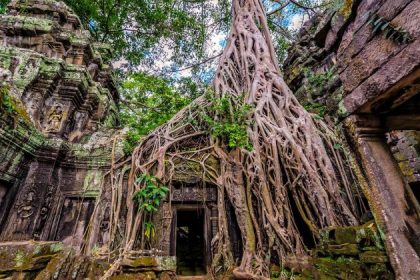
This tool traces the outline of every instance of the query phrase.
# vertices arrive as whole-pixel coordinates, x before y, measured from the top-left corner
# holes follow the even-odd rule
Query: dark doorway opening
[[[411,184],[409,185],[412,191],[414,196],[417,201],[417,203],[420,203],[420,181],[416,181],[418,182],[409,183]]]
[[[177,273],[179,275],[191,276],[196,275],[202,275],[206,274],[205,261],[205,249],[204,226],[204,213],[203,209],[177,209],[176,241]]]
[[[300,213],[293,195],[292,195],[291,191],[288,191],[288,194],[292,212],[295,224],[301,236],[303,242],[307,249],[313,249],[315,246],[315,242],[313,234],[311,230],[302,217]]]
[[[13,186],[14,185],[10,183],[2,180],[0,180],[0,233],[2,233],[2,229],[4,229],[3,224],[6,220],[9,215],[9,213],[11,209],[12,198],[14,197],[14,192],[11,191]]]

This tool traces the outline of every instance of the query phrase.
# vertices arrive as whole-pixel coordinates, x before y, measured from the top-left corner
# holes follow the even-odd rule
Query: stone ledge
[[[32,241],[4,242],[0,244],[0,274],[9,274],[18,271],[29,271],[43,269],[51,259],[64,249],[61,242],[49,241]]]

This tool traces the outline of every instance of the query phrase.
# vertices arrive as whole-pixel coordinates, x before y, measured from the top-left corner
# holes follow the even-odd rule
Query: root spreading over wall
[[[110,173],[112,192],[110,203],[111,209],[109,250],[119,250],[120,256],[104,277],[108,277],[118,268],[124,254],[143,245],[138,239],[145,213],[137,208],[133,200],[133,194],[144,186],[135,179],[141,174],[151,174],[169,185],[174,177],[177,165],[192,163],[199,166],[203,182],[210,182],[218,187],[219,231],[212,241],[213,251],[213,268],[222,267],[227,270],[234,268],[233,273],[238,279],[269,279],[269,265],[272,260],[283,261],[288,255],[306,255],[308,251],[302,235],[310,233],[316,241],[319,229],[330,226],[353,225],[359,222],[359,203],[357,199],[354,177],[343,152],[334,148],[335,139],[330,129],[321,121],[313,118],[298,102],[281,77],[267,25],[265,14],[260,0],[233,0],[233,20],[228,44],[221,58],[214,80],[214,99],[228,97],[232,111],[247,103],[253,108],[248,115],[247,133],[252,149],[229,147],[222,137],[212,137],[207,124],[203,119],[203,110],[211,107],[211,100],[203,96],[178,113],[168,122],[143,139],[133,153],[130,161],[115,166]],[[239,264],[234,263],[230,244],[225,206],[226,197],[233,206],[242,237],[243,255]],[[126,198],[122,193],[124,173],[129,173]],[[226,118],[219,113],[206,111],[215,120]],[[298,225],[297,219],[304,222],[308,232],[302,232]],[[123,214],[125,223],[120,223]]]

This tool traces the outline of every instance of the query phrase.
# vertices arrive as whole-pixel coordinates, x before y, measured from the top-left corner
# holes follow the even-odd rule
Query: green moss
[[[15,122],[18,120],[22,120],[28,123],[32,123],[31,122],[30,118],[23,105],[17,98],[10,93],[10,87],[7,85],[0,85],[0,113],[2,114],[6,114],[13,117],[12,118],[16,121]]]
[[[42,18],[25,16],[20,15],[14,16],[10,15],[6,15],[1,18],[0,22],[3,26],[11,28],[13,28],[16,26],[24,30],[29,30],[47,33],[51,32],[54,24],[55,23],[51,20]]]
[[[157,266],[158,265],[156,259],[153,257],[139,257],[141,258],[137,258],[126,263],[125,264],[130,266],[133,267],[140,267],[144,268],[148,267],[152,268]]]
[[[363,274],[360,262],[354,259],[350,258],[345,258],[341,257],[336,260],[329,258],[319,258],[315,260],[315,266],[320,270],[321,274],[327,277],[334,277],[337,279],[363,279]]]
[[[341,9],[340,8],[339,13],[343,15],[346,19],[347,18],[350,16],[352,9],[353,4],[353,0],[344,0]]]
[[[15,256],[14,260],[15,264],[15,267],[19,269],[22,268],[27,261],[27,256],[22,251],[18,251]]]
[[[331,245],[326,245],[323,249],[323,251],[329,254],[336,255],[345,255],[354,256],[359,254],[359,248],[357,244],[353,244],[345,243],[347,244]]]
[[[365,251],[367,252],[363,252],[360,256],[360,260],[365,263],[386,263],[389,261],[387,256],[386,256],[384,252],[378,251]]]
[[[56,253],[62,251],[63,249],[63,244],[61,243],[54,243],[50,245],[50,250],[52,253]]]

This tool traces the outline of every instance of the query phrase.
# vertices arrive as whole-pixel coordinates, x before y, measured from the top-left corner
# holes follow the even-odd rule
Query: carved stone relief
[[[39,239],[41,235],[44,228],[46,222],[49,216],[52,205],[54,198],[55,189],[54,185],[49,185],[47,189],[47,193],[45,194],[45,198],[39,214],[39,220],[34,233],[34,237],[35,239]]]
[[[31,184],[25,189],[20,201],[15,205],[16,213],[17,213],[17,217],[16,221],[14,225],[13,235],[23,236],[28,234],[33,221],[33,216],[36,210],[36,202],[39,198],[37,196],[37,189],[35,184]]]
[[[205,187],[197,185],[192,186],[188,185],[186,186],[182,186],[172,187],[171,193],[172,201],[177,202],[185,202],[189,201],[193,202],[208,201],[217,201],[217,188],[209,186]]]
[[[47,113],[46,118],[44,122],[44,131],[50,133],[57,133],[61,131],[62,126],[64,111],[62,105],[58,104],[59,105],[54,105]]]

